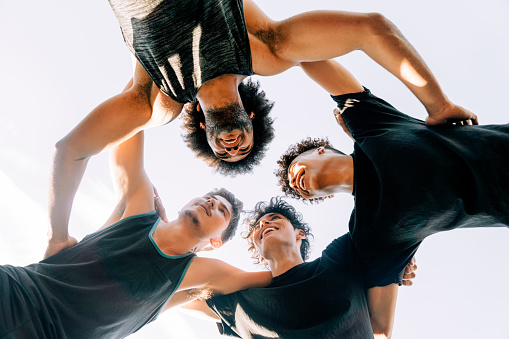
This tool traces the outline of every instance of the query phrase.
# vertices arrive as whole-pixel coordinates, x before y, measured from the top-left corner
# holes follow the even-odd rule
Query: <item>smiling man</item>
[[[353,243],[351,234],[346,234],[332,241],[317,259],[306,263],[310,250],[310,229],[296,209],[281,198],[273,198],[268,202],[259,202],[246,221],[248,228],[246,236],[250,245],[249,249],[256,263],[263,263],[272,271],[273,279],[269,286],[262,288],[252,288],[235,293],[192,302],[184,308],[201,311],[217,321],[221,332],[226,335],[244,338],[276,338],[291,339],[326,338],[330,339],[349,338],[372,338],[374,334],[379,338],[389,338],[392,331],[398,283],[411,284],[410,279],[414,277],[416,266],[410,262],[405,272],[391,273],[394,262],[380,259],[380,265],[389,271],[375,274],[365,269],[360,256]]]
[[[367,257],[365,264],[368,269],[377,271],[377,260],[369,259],[374,253],[403,258],[412,256],[426,237],[439,232],[466,227],[509,227],[509,164],[504,155],[509,153],[509,125],[469,125],[467,120],[434,127],[428,126],[422,121],[404,114],[360,85],[355,78],[337,63],[329,61],[321,64],[303,64],[303,68],[327,89],[338,106],[334,113],[338,122],[355,141],[353,154],[347,155],[333,148],[327,140],[310,138],[290,147],[278,162],[279,168],[276,173],[284,193],[295,198],[310,200],[323,199],[336,193],[343,192],[354,195],[355,207],[351,216],[349,228],[358,251]],[[396,272],[402,268],[395,267]],[[381,237],[388,240],[380,241]]]
[[[201,288],[220,294],[233,292],[244,288],[266,286],[272,277],[269,272],[247,273],[218,260],[197,257],[196,252],[217,248],[232,238],[238,223],[243,204],[225,189],[219,189],[191,200],[178,213],[173,220],[163,221],[155,210],[158,205],[154,199],[154,189],[143,167],[143,130],[115,148],[111,156],[111,170],[118,198],[118,203],[105,225],[96,232],[88,235],[79,242],[69,235],[67,228],[52,228],[45,259],[40,262],[24,267],[0,266],[0,335],[5,338],[124,338],[155,319],[166,305],[171,306],[172,296],[178,291]]]
[[[439,124],[449,117],[471,118],[470,113],[450,103],[437,85],[432,74],[418,54],[394,25],[379,13],[352,13],[337,11],[316,11],[304,13],[276,22],[264,14],[252,0],[202,1],[169,1],[110,0],[110,4],[119,22],[124,39],[133,57],[134,65],[133,77],[126,90],[99,105],[69,133],[56,144],[51,174],[49,200],[50,222],[57,227],[66,227],[73,199],[91,157],[130,138],[141,130],[170,123],[179,116],[185,104],[189,104],[184,125],[186,143],[204,160],[222,174],[236,175],[250,172],[261,160],[274,134],[269,113],[273,105],[256,84],[245,80],[251,75],[273,76],[305,61],[325,60],[361,50],[403,82],[422,102],[430,114],[429,124]]]

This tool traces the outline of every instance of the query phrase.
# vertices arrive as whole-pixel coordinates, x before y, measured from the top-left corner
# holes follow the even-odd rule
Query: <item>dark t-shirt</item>
[[[448,125],[429,127],[422,121],[403,114],[388,103],[366,91],[364,92],[333,97],[340,109],[344,109],[342,116],[356,141],[354,151],[354,187],[355,205],[349,225],[351,234],[367,273],[367,288],[380,284],[380,277],[386,274],[387,280],[382,284],[391,283],[394,276],[403,269],[424,238],[435,233],[462,227],[488,227],[509,226],[509,125],[457,126]]]
[[[178,102],[185,103],[194,101],[197,93],[202,84],[223,74],[253,75],[251,53],[243,12],[243,0],[164,0],[160,1],[144,0],[108,0],[119,22],[126,44],[156,84],[160,90]]]
[[[366,290],[363,280],[362,268],[349,233],[332,242],[323,252],[321,257],[313,261],[300,264],[274,279],[268,287],[250,289],[223,296],[217,296],[207,300],[208,305],[221,317],[220,331],[226,335],[257,339],[266,338],[308,339],[313,338],[327,339],[338,338],[373,338],[366,298]]]
[[[24,267],[0,266],[0,337],[11,338],[124,338],[156,318],[162,307],[178,287],[194,255],[190,253],[178,256],[168,256],[159,249],[153,240],[152,234],[159,221],[156,211],[126,218],[86,237],[76,245],[38,263]]]

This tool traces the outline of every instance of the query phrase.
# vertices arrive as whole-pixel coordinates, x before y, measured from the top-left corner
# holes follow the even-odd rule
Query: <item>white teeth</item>
[[[270,232],[274,231],[277,229],[270,227],[272,228],[269,228],[265,229],[262,233],[262,238],[267,234]]]

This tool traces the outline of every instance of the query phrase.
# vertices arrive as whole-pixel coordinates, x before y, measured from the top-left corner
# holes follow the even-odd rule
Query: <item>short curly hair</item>
[[[252,123],[253,129],[253,145],[249,154],[241,160],[236,162],[227,162],[217,158],[207,142],[207,137],[205,131],[200,127],[200,123],[205,123],[205,117],[203,111],[197,109],[197,102],[187,104],[181,116],[183,120],[182,128],[184,132],[182,136],[187,146],[195,152],[197,158],[201,158],[210,166],[216,169],[220,174],[234,177],[239,174],[251,173],[254,167],[259,164],[274,137],[273,120],[269,115],[275,103],[267,99],[264,91],[260,89],[260,83],[248,79],[239,85],[239,92],[245,111],[255,113]]]
[[[302,239],[300,251],[302,259],[305,261],[309,258],[310,250],[310,238],[312,238],[311,229],[308,224],[304,222],[302,214],[296,211],[296,209],[281,197],[274,197],[268,202],[260,201],[255,206],[253,211],[248,212],[248,216],[243,222],[247,229],[243,232],[242,237],[248,241],[248,249],[255,264],[261,264],[258,253],[254,245],[253,236],[259,221],[264,215],[271,213],[278,213],[285,217],[292,225],[296,229],[300,229],[306,234],[306,238]]]
[[[308,137],[295,144],[289,146],[287,150],[276,163],[280,166],[274,171],[274,173],[278,179],[278,184],[285,195],[293,198],[307,202],[319,202],[325,200],[323,197],[310,199],[303,198],[297,191],[290,187],[288,177],[288,171],[291,164],[297,156],[307,151],[321,147],[331,149],[343,155],[344,153],[335,149],[327,138],[312,138]]]
[[[217,188],[212,191],[206,194],[209,195],[217,195],[221,196],[227,200],[231,204],[232,208],[232,212],[229,224],[225,230],[221,235],[221,240],[223,244],[227,242],[233,238],[237,229],[239,223],[240,217],[243,207],[243,202],[236,198],[234,194],[227,190],[228,189],[223,188],[217,189]]]

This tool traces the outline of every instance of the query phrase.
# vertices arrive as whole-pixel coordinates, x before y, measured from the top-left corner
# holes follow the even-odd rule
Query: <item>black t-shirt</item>
[[[144,0],[108,0],[119,22],[126,44],[153,80],[159,89],[178,102],[185,103],[194,101],[197,93],[202,84],[223,74],[253,75],[250,46],[243,13],[243,2],[239,0],[164,0],[160,1]]]
[[[459,126],[448,125],[429,127],[422,121],[403,114],[388,103],[372,94],[367,88],[364,92],[332,97],[343,111],[342,116],[356,141],[354,151],[354,187],[355,205],[349,225],[353,240],[365,267],[367,275],[366,286],[371,287],[380,283],[380,277],[386,274],[387,280],[383,284],[394,282],[392,277],[402,270],[424,238],[435,233],[462,227],[488,227],[509,226],[509,125]]]
[[[289,339],[330,338],[372,338],[373,335],[368,312],[362,267],[349,233],[332,242],[323,252],[321,257],[313,261],[300,264],[274,279],[268,287],[248,289],[224,296],[217,296],[207,300],[208,305],[221,317],[220,331],[226,335],[257,339],[266,338],[285,338]]]

